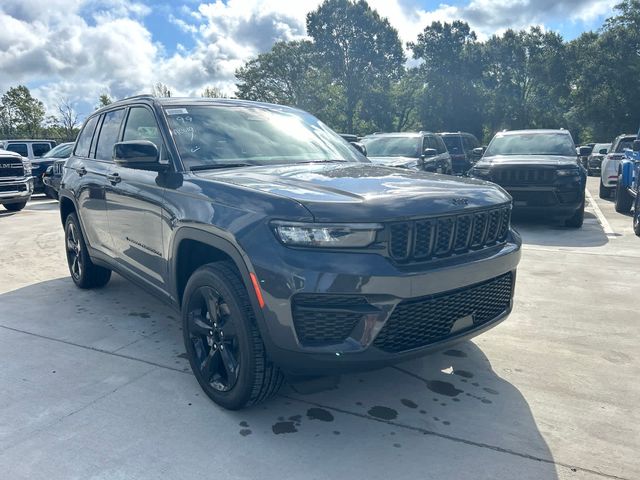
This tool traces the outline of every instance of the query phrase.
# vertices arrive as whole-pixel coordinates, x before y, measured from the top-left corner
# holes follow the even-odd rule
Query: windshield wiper
[[[332,159],[328,160],[323,160],[303,161],[298,161],[292,162],[290,163],[297,164],[301,164],[322,163],[349,163],[347,160],[343,160]]]
[[[225,163],[206,165],[198,165],[190,167],[190,171],[197,171],[210,170],[228,168],[235,168],[249,166],[255,166],[254,164],[248,163],[243,163],[237,162],[239,163]]]

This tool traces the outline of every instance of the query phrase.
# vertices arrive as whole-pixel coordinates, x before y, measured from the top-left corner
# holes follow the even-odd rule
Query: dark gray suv
[[[311,115],[288,107],[233,100],[189,99],[160,99],[143,96],[120,101],[92,114],[85,122],[72,155],[65,164],[60,191],[60,211],[65,230],[67,259],[73,281],[81,288],[105,286],[113,269],[181,310],[185,345],[194,374],[205,392],[218,404],[235,410],[273,396],[285,378],[374,368],[419,356],[483,332],[505,318],[511,311],[516,270],[520,257],[520,238],[510,227],[510,198],[501,188],[484,182],[376,166]]]

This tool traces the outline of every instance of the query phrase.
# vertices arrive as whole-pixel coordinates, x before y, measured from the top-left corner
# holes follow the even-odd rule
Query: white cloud
[[[152,10],[141,0],[3,0],[0,4],[0,92],[19,83],[27,83],[52,112],[58,99],[68,97],[90,109],[102,92],[119,97],[150,91],[153,84],[160,81],[168,85],[174,94],[197,95],[207,85],[214,85],[229,93],[234,92],[235,70],[251,57],[270,48],[275,41],[304,38],[306,13],[318,7],[322,0],[216,0],[210,3],[189,2],[166,13],[168,20],[192,38],[192,46],[159,44],[143,23]],[[610,12],[616,0],[471,0],[464,6],[452,6],[445,3],[430,11],[416,5],[416,0],[368,0],[398,30],[404,43],[412,40],[433,20],[450,21],[459,18],[466,20],[483,37],[510,27],[518,28],[560,20],[588,22]]]

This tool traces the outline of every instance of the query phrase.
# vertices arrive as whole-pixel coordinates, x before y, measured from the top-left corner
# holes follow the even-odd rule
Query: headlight
[[[32,173],[32,165],[30,160],[25,158],[23,158],[23,162],[24,172],[25,176],[30,176]]]
[[[376,232],[384,227],[380,224],[309,224],[277,221],[271,224],[278,239],[285,245],[294,246],[342,248],[366,247],[375,241]]]
[[[564,170],[557,170],[557,175],[560,177],[579,177],[581,173],[579,169],[566,169]]]

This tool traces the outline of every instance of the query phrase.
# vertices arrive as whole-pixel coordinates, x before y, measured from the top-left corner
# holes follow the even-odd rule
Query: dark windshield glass
[[[62,144],[55,147],[43,155],[43,158],[68,158],[70,155],[74,144],[70,143],[68,144]]]
[[[178,150],[186,168],[205,168],[209,166],[213,168],[227,164],[251,164],[259,165],[306,162],[339,161],[367,161],[364,157],[343,139],[311,115],[290,110],[278,110],[261,107],[231,106],[172,106],[165,107],[169,125]]]
[[[405,157],[418,158],[421,154],[421,137],[411,136],[384,136],[374,137],[365,138],[361,141],[367,147],[367,155],[371,157]]]
[[[498,135],[493,139],[488,148],[484,156],[507,155],[540,155],[563,156],[576,156],[576,149],[569,134],[557,132],[559,133],[530,133]]]
[[[448,151],[453,154],[457,154],[464,153],[462,147],[461,141],[461,137],[457,136],[442,136],[442,140],[443,139]]]

